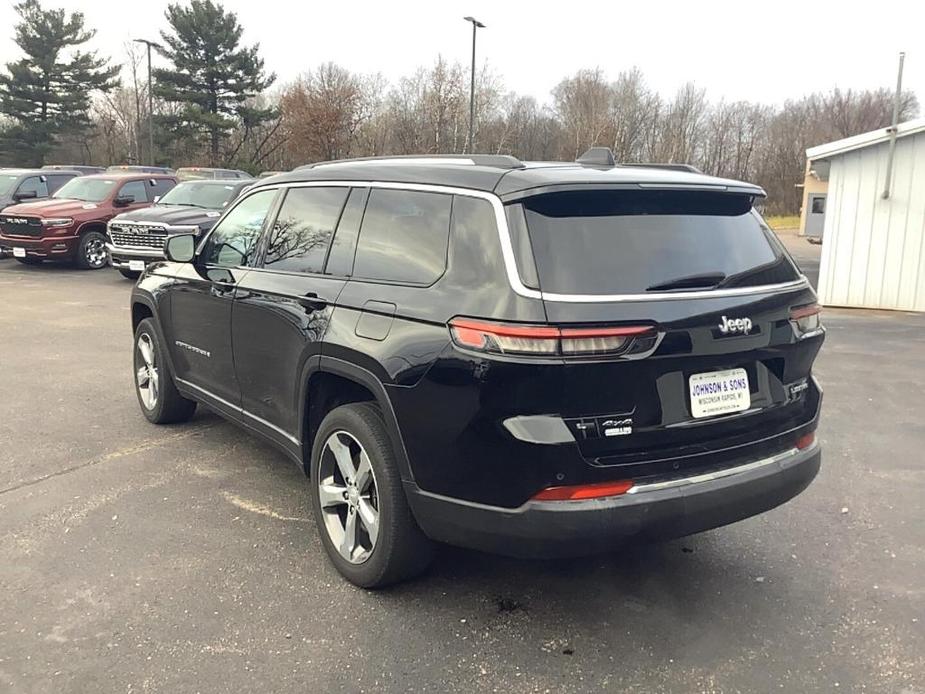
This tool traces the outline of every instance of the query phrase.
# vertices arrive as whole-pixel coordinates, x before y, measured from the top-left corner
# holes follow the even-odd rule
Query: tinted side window
[[[118,197],[133,197],[135,203],[148,202],[146,187],[144,181],[132,181],[123,185],[118,194]]]
[[[202,249],[200,256],[202,262],[209,265],[217,265],[223,267],[246,266],[250,265],[266,218],[275,198],[277,190],[263,190],[244,199],[220,221],[209,236]]]
[[[445,270],[452,196],[440,193],[382,189],[373,189],[370,194],[361,229],[356,255],[354,277],[417,284],[431,284],[442,275]]]
[[[343,212],[329,253],[325,272],[332,275],[343,276],[352,274],[356,243],[369,191],[369,188],[354,188],[351,192]]]
[[[41,198],[47,197],[49,193],[45,182],[39,176],[32,176],[25,179],[20,185],[17,191],[20,194],[33,191],[36,193],[36,197]]]
[[[169,179],[151,179],[148,183],[148,201],[152,202],[166,194],[166,193],[176,186],[176,182]]]
[[[296,272],[319,273],[323,270],[327,250],[345,202],[349,189],[345,187],[308,187],[289,189],[269,236],[264,264],[269,269]]]
[[[63,176],[61,175],[51,175],[47,177],[47,185],[49,194],[53,194],[56,191],[73,177],[68,175]]]

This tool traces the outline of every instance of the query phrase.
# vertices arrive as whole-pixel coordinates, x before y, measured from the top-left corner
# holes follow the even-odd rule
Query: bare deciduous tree
[[[704,90],[693,83],[684,84],[671,98],[664,98],[647,85],[643,72],[636,66],[620,73],[610,82],[601,68],[579,70],[555,86],[548,105],[505,88],[500,77],[484,65],[476,75],[475,151],[514,155],[526,160],[574,159],[592,145],[610,146],[619,162],[690,162],[710,174],[758,182],[768,193],[767,209],[788,213],[798,210],[806,147],[886,126],[892,116],[892,93],[887,89],[869,91],[841,90],[812,94],[774,106],[743,101],[710,103]],[[460,153],[465,151],[469,112],[468,68],[440,57],[391,84],[381,75],[360,75],[330,62],[319,66],[274,94],[255,98],[253,108],[258,111],[278,106],[279,118],[251,126],[244,120],[223,145],[229,160],[252,169],[284,169],[308,162],[356,156],[427,153]],[[91,152],[94,162],[133,161],[138,155],[146,113],[146,84],[138,79],[140,55],[128,47],[130,83],[98,100],[94,110],[95,129],[85,141],[72,143],[72,151]],[[175,150],[167,141],[161,147],[175,165],[198,163],[203,153]],[[899,117],[905,121],[918,113],[918,103],[911,93],[903,96]],[[172,106],[158,105],[160,112]]]

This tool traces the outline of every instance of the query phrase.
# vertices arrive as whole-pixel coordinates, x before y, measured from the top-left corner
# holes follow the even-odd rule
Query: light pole
[[[467,152],[471,154],[473,149],[474,118],[475,116],[475,84],[476,62],[476,33],[478,28],[485,28],[485,25],[474,18],[474,17],[468,16],[463,18],[472,24],[472,57],[471,70],[470,93],[470,116],[468,134]]]
[[[144,39],[134,39],[134,43],[141,43],[147,46],[148,96],[148,104],[149,108],[148,117],[149,141],[149,165],[155,165],[154,146],[153,121],[153,93],[152,70],[151,54],[152,46],[159,47],[159,45],[155,42]]]

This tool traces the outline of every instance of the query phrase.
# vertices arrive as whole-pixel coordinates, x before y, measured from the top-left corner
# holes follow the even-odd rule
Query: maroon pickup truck
[[[120,174],[116,173],[85,176],[73,179],[60,188],[53,196],[42,201],[11,206],[0,212],[0,248],[10,249],[15,259],[26,264],[37,264],[47,259],[71,260],[82,269],[100,269],[108,264],[106,224],[115,215],[151,205],[176,185],[176,177],[157,174]]]

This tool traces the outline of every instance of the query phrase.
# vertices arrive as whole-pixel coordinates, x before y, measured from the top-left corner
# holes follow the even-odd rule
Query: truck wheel
[[[120,274],[125,278],[131,280],[135,281],[140,277],[141,273],[137,271],[128,270],[124,269],[119,269]]]
[[[136,394],[143,413],[148,420],[156,424],[166,424],[188,421],[193,415],[196,408],[196,402],[184,398],[176,388],[163,347],[160,342],[153,322],[149,317],[139,323],[135,333],[134,366]]]
[[[90,231],[83,234],[80,239],[75,260],[77,266],[81,269],[100,269],[104,267],[108,264],[108,253],[105,247],[106,242],[106,238],[101,232],[95,231]]]
[[[396,460],[380,409],[372,403],[353,403],[333,409],[322,421],[313,444],[310,476],[315,520],[326,552],[337,569],[347,580],[363,588],[378,588],[413,577],[427,568],[433,556],[433,544],[422,532],[413,518],[405,496]]]

